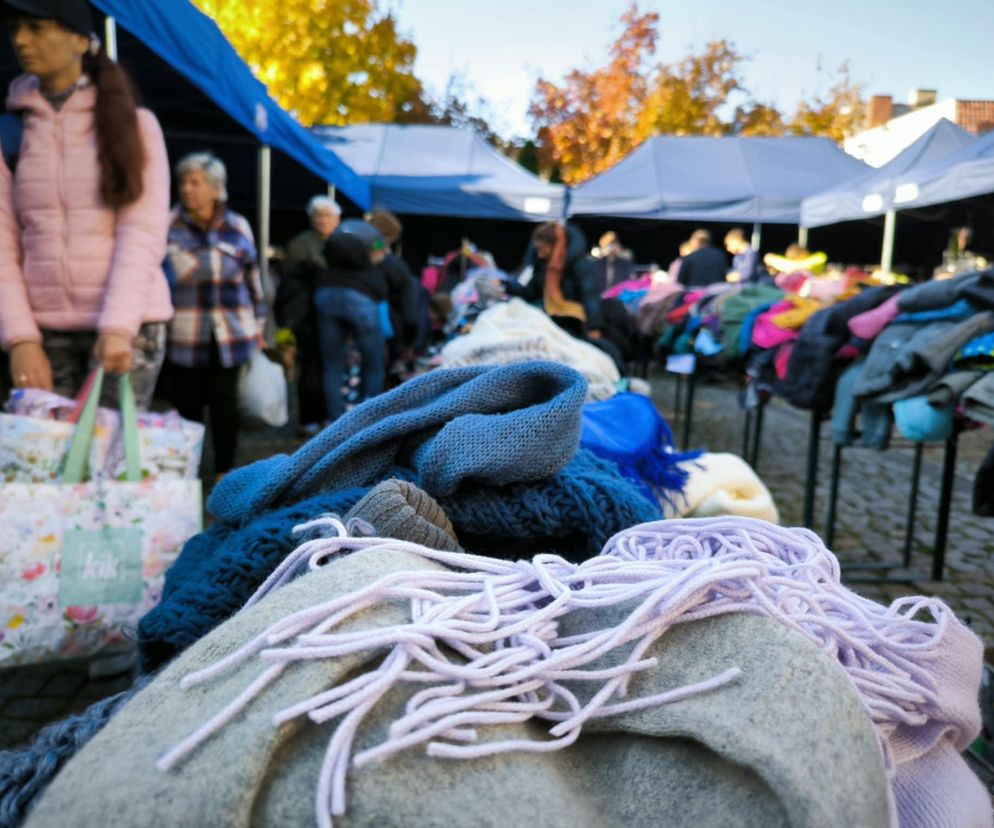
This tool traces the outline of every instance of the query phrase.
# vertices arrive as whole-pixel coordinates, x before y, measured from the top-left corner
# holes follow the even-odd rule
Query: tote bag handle
[[[85,477],[96,421],[98,405],[104,379],[103,369],[96,369],[63,468],[62,481],[69,484],[82,483]],[[125,459],[125,481],[133,483],[141,482],[141,466],[136,404],[132,385],[129,374],[119,376],[119,397],[122,433]]]

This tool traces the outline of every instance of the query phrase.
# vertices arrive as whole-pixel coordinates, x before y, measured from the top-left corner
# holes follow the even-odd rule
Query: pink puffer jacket
[[[7,103],[9,111],[23,111],[23,138],[15,177],[0,160],[0,341],[6,349],[20,341],[41,341],[40,329],[118,332],[134,337],[142,323],[168,321],[172,315],[169,288],[161,266],[165,254],[169,220],[170,181],[168,160],[161,130],[152,112],[139,110],[139,126],[147,158],[141,199],[118,211],[107,207],[99,195],[99,171],[94,124],[95,88],[88,84],[74,92],[58,112],[41,95],[37,78],[23,75],[12,83]]]

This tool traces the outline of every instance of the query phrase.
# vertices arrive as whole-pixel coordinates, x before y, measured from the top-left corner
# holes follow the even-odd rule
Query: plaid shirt
[[[229,368],[247,362],[256,347],[257,333],[264,330],[267,308],[257,261],[257,253],[251,228],[245,218],[226,209],[206,232],[194,224],[184,210],[175,209],[169,229],[166,270],[170,283],[175,314],[169,329],[168,357],[174,363],[188,367],[207,366],[211,361],[212,341],[217,343],[221,364]]]

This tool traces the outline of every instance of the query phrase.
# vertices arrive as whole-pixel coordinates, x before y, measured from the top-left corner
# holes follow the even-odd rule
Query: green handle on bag
[[[103,369],[97,369],[64,464],[62,481],[69,484],[81,483],[85,479],[104,376]],[[122,374],[119,379],[119,399],[125,459],[125,481],[134,483],[141,482],[141,465],[136,403],[129,374]]]

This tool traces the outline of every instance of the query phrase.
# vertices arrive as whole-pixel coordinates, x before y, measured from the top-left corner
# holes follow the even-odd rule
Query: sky
[[[863,84],[867,94],[892,94],[896,102],[906,102],[911,88],[937,88],[940,98],[994,99],[994,0],[819,0],[680,1],[642,0],[640,10],[660,13],[658,59],[672,63],[711,40],[725,38],[750,59],[744,68],[746,86],[756,98],[791,112],[801,98],[827,89],[836,76],[836,69],[847,59],[853,80]],[[526,113],[536,78],[558,81],[572,68],[592,68],[606,63],[608,45],[620,31],[617,23],[629,0],[381,0],[381,8],[394,12],[400,27],[419,47],[415,73],[436,93],[443,91],[450,74],[459,73],[471,83],[474,93],[488,99],[501,135],[525,137],[533,132]]]

